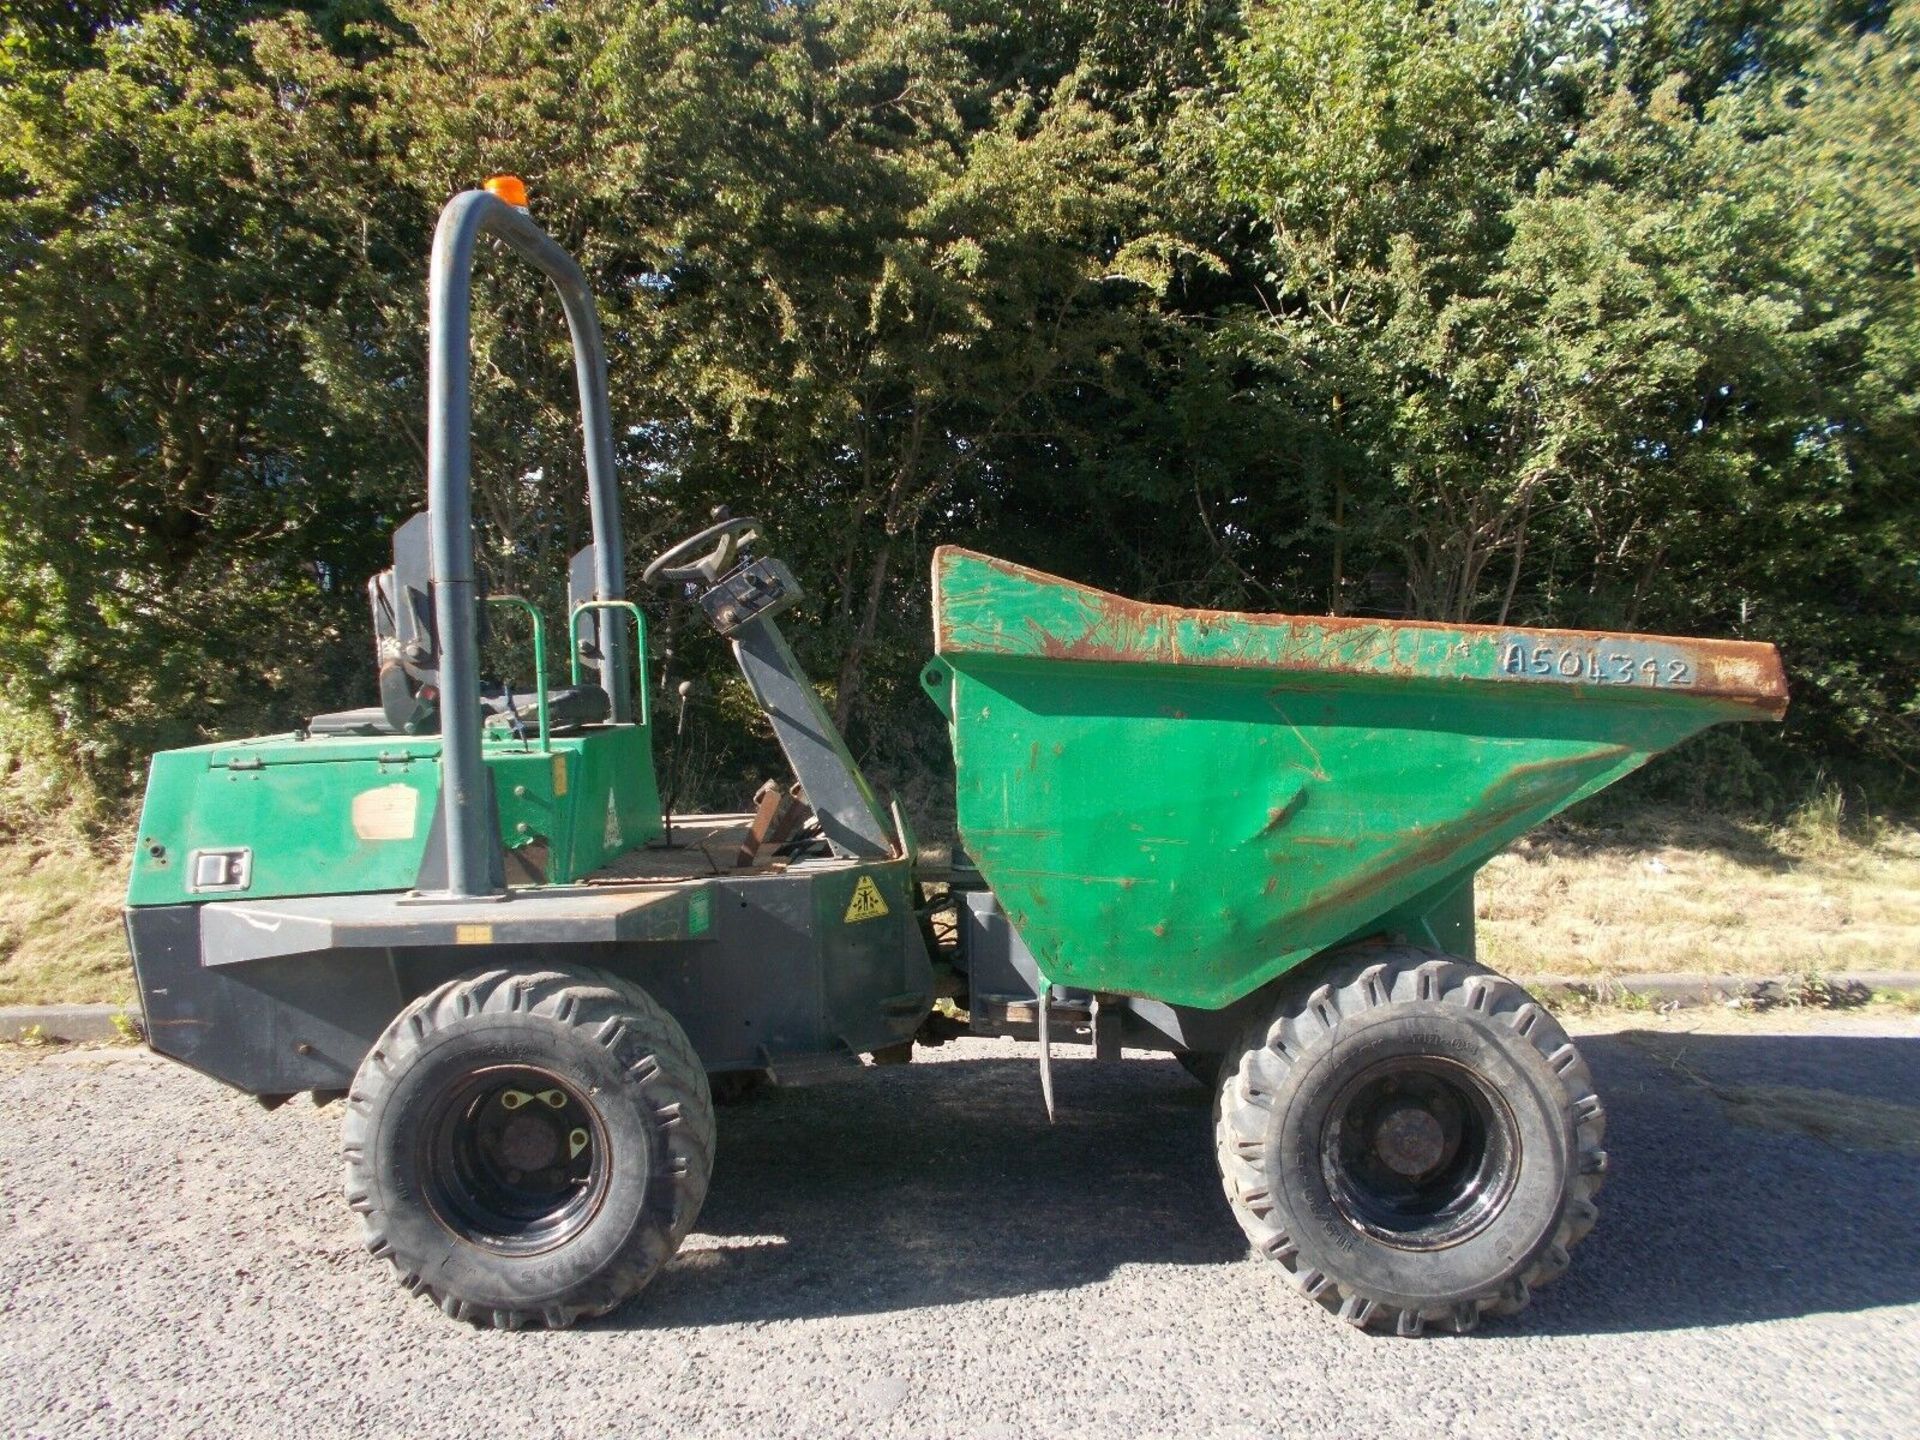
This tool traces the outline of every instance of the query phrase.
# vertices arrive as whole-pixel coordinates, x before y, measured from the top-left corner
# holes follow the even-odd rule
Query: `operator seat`
[[[439,643],[430,587],[430,517],[425,511],[406,521],[393,535],[394,565],[368,581],[378,672],[379,705],[313,716],[305,727],[311,735],[427,735],[439,733]],[[547,698],[551,732],[562,733],[605,721],[612,710],[606,691],[595,684],[551,689]],[[498,685],[482,687],[481,704],[484,724],[491,730],[538,730],[537,690],[510,693]],[[484,600],[479,615],[481,638],[486,636]]]

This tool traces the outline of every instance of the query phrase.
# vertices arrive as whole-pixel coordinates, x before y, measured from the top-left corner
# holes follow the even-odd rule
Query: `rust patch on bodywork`
[[[1689,696],[1738,706],[1770,719],[1783,715],[1789,697],[1778,650],[1764,643],[1651,635],[1332,616],[1301,616],[1192,609],[1132,600],[957,547],[942,547],[936,554],[935,648],[939,654],[992,654],[1084,663],[1183,666],[1304,673],[1322,677],[1417,678],[1498,684],[1574,686],[1594,695]]]

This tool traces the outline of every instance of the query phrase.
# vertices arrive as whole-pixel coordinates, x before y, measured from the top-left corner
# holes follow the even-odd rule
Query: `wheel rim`
[[[1323,1175],[1335,1207],[1347,1223],[1368,1236],[1401,1250],[1433,1250],[1461,1244],[1495,1220],[1511,1194],[1521,1159],[1520,1137],[1510,1109],[1495,1089],[1470,1068],[1434,1055],[1399,1056],[1370,1066],[1347,1083],[1329,1110],[1321,1145]]]
[[[610,1172],[608,1134],[597,1110],[570,1083],[549,1071],[529,1066],[500,1066],[469,1073],[447,1088],[423,1130],[425,1196],[439,1220],[461,1238],[508,1253],[533,1254],[564,1244],[588,1224],[604,1200]]]

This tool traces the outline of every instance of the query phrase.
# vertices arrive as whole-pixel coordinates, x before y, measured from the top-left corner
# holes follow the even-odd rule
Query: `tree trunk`
[[[844,730],[849,721],[862,677],[864,656],[876,633],[878,612],[884,595],[889,573],[893,536],[883,535],[870,572],[861,622],[844,655],[840,669],[833,717],[837,726]]]

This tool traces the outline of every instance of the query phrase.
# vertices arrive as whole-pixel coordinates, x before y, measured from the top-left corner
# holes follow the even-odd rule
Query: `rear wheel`
[[[1525,1306],[1534,1287],[1556,1277],[1597,1216],[1592,1200],[1605,1171],[1604,1114],[1585,1064],[1558,1023],[1519,986],[1473,964],[1407,946],[1357,952],[1332,960],[1323,983],[1284,1002],[1249,1030],[1222,1070],[1215,1118],[1218,1156],[1228,1200],[1255,1248],[1280,1264],[1303,1293],[1353,1323],[1415,1334],[1436,1321],[1464,1333],[1485,1313],[1508,1313]]]
[[[711,1171],[715,1129],[706,1076],[679,1026],[640,989],[599,971],[488,971],[451,981],[403,1010],[366,1057],[348,1095],[343,1135],[347,1195],[372,1253],[389,1260],[404,1286],[429,1295],[454,1318],[507,1329],[537,1323],[557,1328],[610,1310],[642,1288],[679,1245],[699,1212]]]

